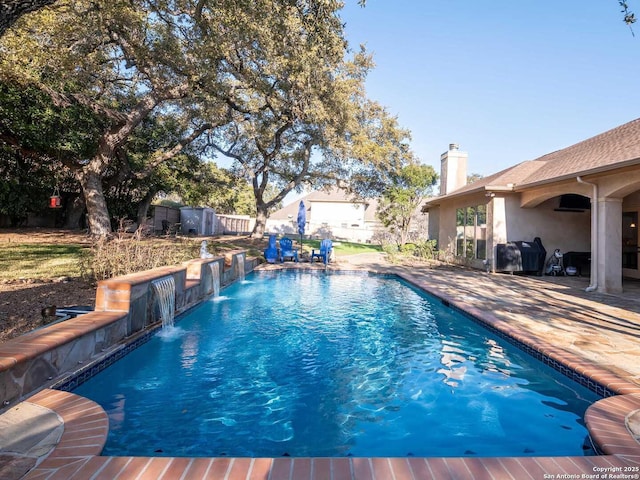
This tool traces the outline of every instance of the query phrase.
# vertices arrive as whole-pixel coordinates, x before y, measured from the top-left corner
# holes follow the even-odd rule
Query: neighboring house
[[[375,214],[377,206],[377,199],[359,200],[352,199],[342,190],[334,189],[330,191],[315,191],[285,206],[271,215],[266,224],[266,232],[293,235],[298,233],[297,218],[300,200],[304,202],[306,209],[306,222],[305,235],[314,238],[329,238],[362,243],[371,242],[372,238],[382,227]]]
[[[484,268],[484,260],[495,271],[497,245],[515,241],[530,241],[539,236],[549,255],[557,248],[564,252],[583,252],[590,258],[591,284],[588,289],[614,293],[622,291],[623,278],[640,278],[639,262],[640,168],[640,118],[569,147],[516,165],[466,186],[466,170],[467,154],[453,145],[441,157],[441,195],[425,203],[422,210],[429,213],[429,237],[438,240],[439,248],[467,260],[473,267]]]

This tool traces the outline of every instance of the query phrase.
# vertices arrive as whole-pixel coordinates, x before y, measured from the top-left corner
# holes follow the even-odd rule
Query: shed
[[[152,219],[153,225],[153,230],[158,233],[163,231],[165,229],[164,224],[173,225],[179,223],[180,219],[180,210],[175,207],[166,206],[162,205],[154,205],[153,208],[153,215]]]
[[[209,207],[181,207],[180,212],[181,234],[202,235],[208,236],[216,234],[217,217],[214,210]]]

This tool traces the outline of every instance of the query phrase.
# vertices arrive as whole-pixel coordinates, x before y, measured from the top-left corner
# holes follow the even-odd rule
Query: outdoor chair
[[[271,234],[273,235],[269,235],[269,241],[267,249],[264,252],[264,257],[268,263],[274,263],[278,257],[278,250],[276,244],[276,235]]]
[[[326,265],[329,263],[332,252],[332,241],[329,239],[323,239],[320,244],[320,249],[318,250],[313,249],[310,257],[310,261],[312,264],[315,258],[322,259],[324,264]]]
[[[298,250],[293,248],[293,242],[289,237],[284,237],[279,240],[280,247],[279,258],[281,263],[284,262],[285,258],[290,258],[297,263],[299,261],[298,256]]]

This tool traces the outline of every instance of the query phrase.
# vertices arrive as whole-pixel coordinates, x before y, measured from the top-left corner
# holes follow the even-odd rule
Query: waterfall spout
[[[218,261],[210,263],[209,264],[212,280],[212,291],[214,297],[218,297],[220,292],[220,265]]]
[[[155,301],[157,302],[159,310],[163,328],[170,328],[174,326],[175,300],[175,282],[173,276],[163,277],[152,281],[151,285],[155,295]]]
[[[236,258],[236,278],[240,281],[244,281],[245,279],[245,274],[244,255],[242,254],[238,254],[234,257]]]

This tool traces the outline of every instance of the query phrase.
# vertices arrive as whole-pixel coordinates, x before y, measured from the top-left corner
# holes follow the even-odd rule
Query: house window
[[[474,239],[476,244],[476,258],[481,259],[486,259],[487,216],[486,211],[486,205],[483,204],[476,207],[476,222],[475,235]]]
[[[486,205],[480,205],[462,208],[456,210],[456,255],[470,259],[486,259]]]
[[[466,218],[465,209],[456,209],[456,253],[455,251],[456,256],[464,256],[464,227],[466,222]]]

